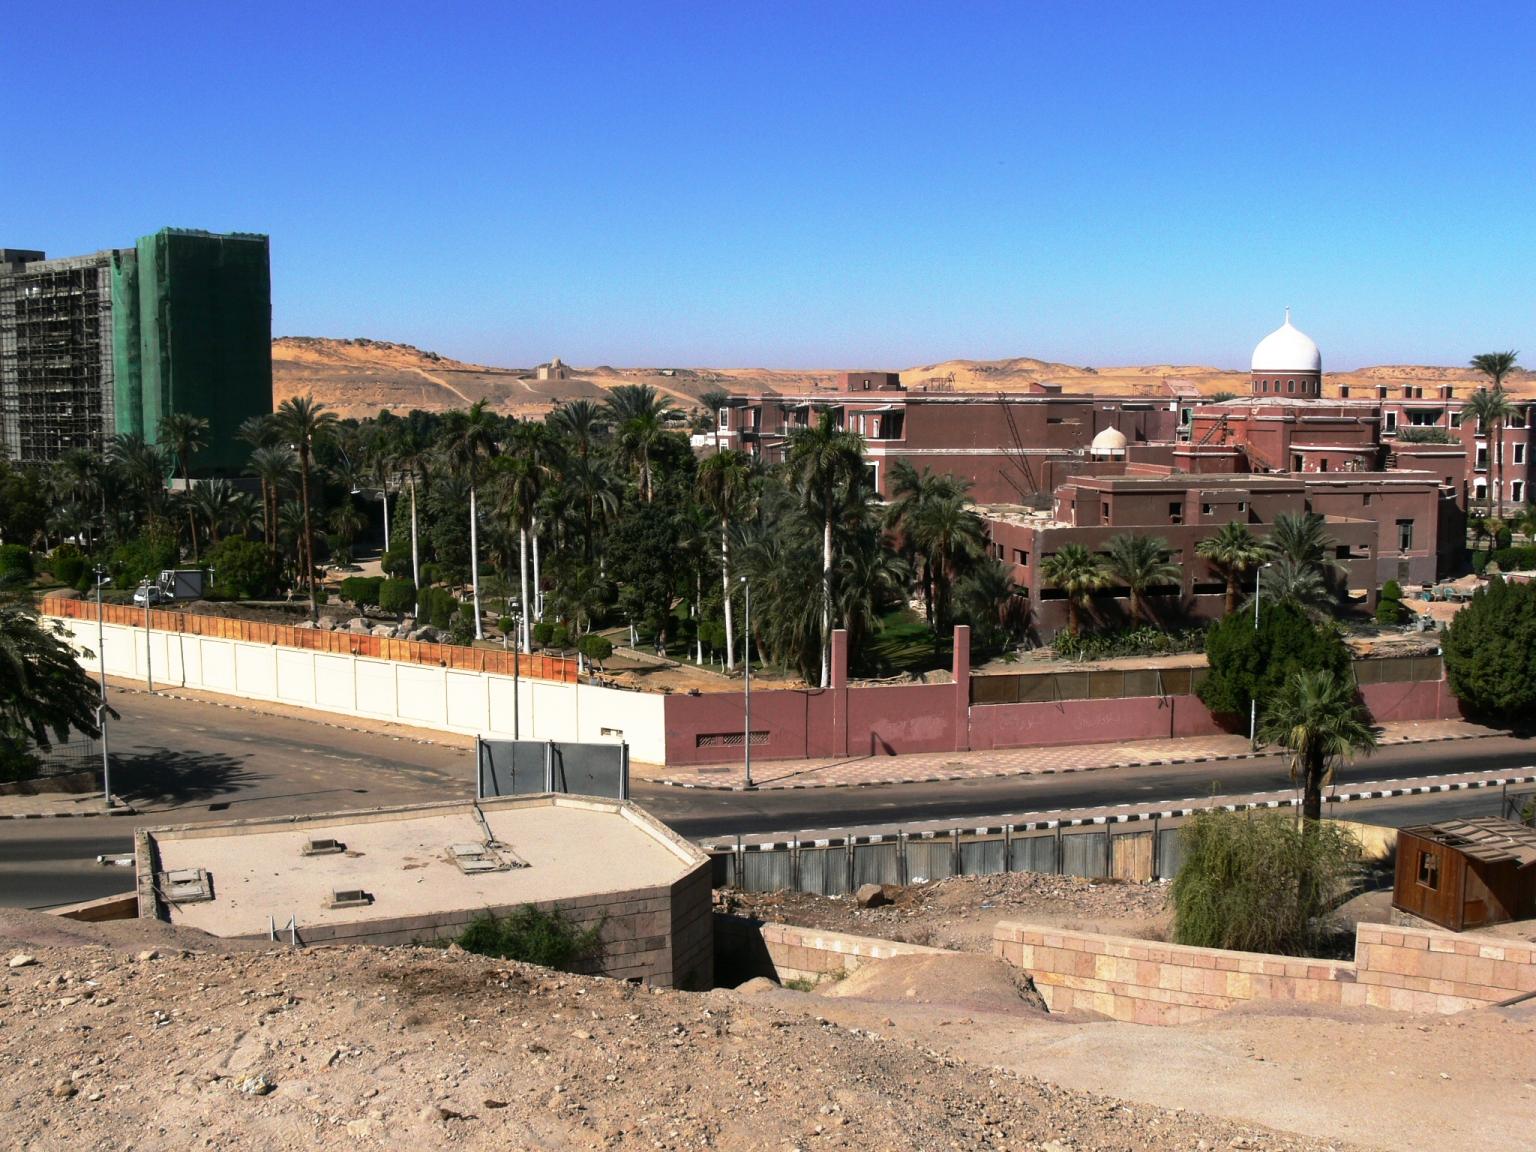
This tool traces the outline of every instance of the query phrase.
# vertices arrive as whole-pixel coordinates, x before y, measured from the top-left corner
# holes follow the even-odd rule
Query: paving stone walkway
[[[1245,736],[1223,735],[1204,737],[987,751],[760,762],[753,765],[754,782],[759,789],[841,787],[962,780],[1081,771],[1109,768],[1238,759],[1280,754],[1273,750],[1253,752]],[[741,788],[742,764],[738,763],[692,767],[661,767],[632,765],[632,775],[672,786],[726,790]],[[1500,736],[1508,733],[1459,720],[1384,724],[1379,737],[1383,745]]]

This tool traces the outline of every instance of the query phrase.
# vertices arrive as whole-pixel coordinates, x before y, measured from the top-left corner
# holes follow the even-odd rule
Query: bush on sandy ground
[[[456,940],[459,946],[469,952],[569,971],[588,966],[601,952],[599,938],[601,923],[585,929],[579,927],[557,909],[542,911],[531,905],[525,905],[506,917],[498,917],[488,912],[477,917]]]
[[[1359,873],[1362,849],[1350,831],[1328,821],[1301,822],[1291,813],[1273,812],[1261,814],[1209,811],[1196,814],[1181,830],[1182,864],[1170,890],[1174,910],[1173,939],[1178,944],[1234,950],[1309,955],[1330,935],[1329,913],[1353,887]]]

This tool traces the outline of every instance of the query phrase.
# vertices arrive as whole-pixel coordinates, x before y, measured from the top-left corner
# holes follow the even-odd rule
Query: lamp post
[[[151,662],[152,655],[150,623],[150,602],[156,587],[146,580],[143,588],[144,600],[144,622],[146,645],[146,680],[147,690],[151,695],[154,691]]]
[[[514,687],[514,741],[520,738],[520,704],[519,677],[521,658],[521,653],[514,653],[514,667],[513,671]],[[510,599],[507,603],[513,622],[512,632],[518,632],[521,609],[520,601]],[[503,634],[504,651],[510,651],[509,632],[504,629]]]
[[[1260,619],[1260,602],[1262,583],[1262,571],[1274,565],[1266,562],[1256,569],[1254,605],[1254,631],[1258,631]],[[1251,747],[1257,748],[1256,731],[1256,697],[1250,696],[1250,743]]]
[[[752,737],[751,714],[751,673],[750,584],[746,576],[741,576],[740,581],[744,591],[744,660],[743,664],[744,680],[744,790],[755,790],[751,772],[751,755]]]
[[[102,588],[110,579],[99,565],[95,569],[98,616],[98,664],[100,688],[100,703],[95,711],[102,752],[104,806],[108,808],[113,806],[110,784],[110,768],[107,723],[107,706],[105,676],[104,613],[102,597]]]

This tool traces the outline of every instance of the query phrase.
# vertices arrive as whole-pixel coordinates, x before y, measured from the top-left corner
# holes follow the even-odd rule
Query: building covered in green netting
[[[42,252],[0,249],[0,452],[24,462],[53,460],[72,447],[103,451],[114,433],[137,434],[156,442],[163,418],[176,411],[208,420],[207,445],[192,457],[193,475],[233,474],[241,469],[251,447],[237,437],[243,420],[271,412],[271,305],[268,237],[165,228],[129,247],[66,260],[46,260]]]
[[[208,444],[194,459],[194,472],[207,474],[238,472],[251,448],[237,437],[243,420],[272,412],[271,311],[268,237],[259,235],[164,229],[114,254],[113,272],[115,428],[118,433],[137,433],[156,440],[162,419],[173,412],[201,416],[209,421]]]

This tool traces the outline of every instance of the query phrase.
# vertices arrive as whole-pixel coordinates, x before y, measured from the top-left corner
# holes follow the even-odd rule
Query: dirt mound
[[[147,949],[202,950],[230,950],[230,942],[218,939],[195,929],[174,926],[157,920],[140,919],[90,924],[67,919],[54,915],[15,908],[0,907],[0,951],[8,954],[45,948],[95,947],[115,952],[134,953]],[[133,883],[131,874],[125,873],[124,891],[131,891]]]
[[[1045,1012],[1044,1002],[1021,971],[995,957],[963,953],[922,953],[897,956],[864,964],[840,981],[822,983],[817,990],[821,995],[869,1000],[889,1000],[962,1008],[977,1011],[1016,1011],[1023,1007]]]
[[[330,1149],[575,1149],[1068,1148],[1145,1149],[1254,1146],[1274,1150],[1320,1149],[1324,1143],[1169,1109],[1123,1105],[940,1053],[926,1046],[796,1013],[730,992],[672,993],[499,962],[448,950],[345,948],[308,952],[283,949],[252,954],[175,953],[139,962],[100,948],[39,948],[33,966],[0,970],[0,1107],[6,1116],[7,1146],[38,1149],[213,1148]]]

